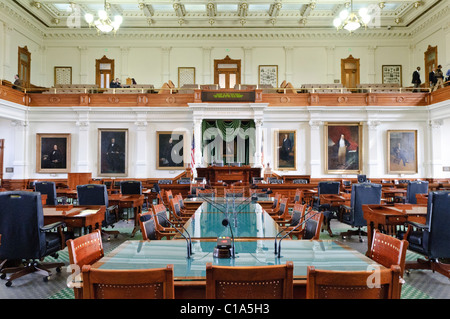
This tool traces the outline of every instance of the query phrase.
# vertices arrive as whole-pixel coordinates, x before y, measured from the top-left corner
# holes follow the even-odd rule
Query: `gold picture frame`
[[[274,168],[275,170],[284,171],[296,171],[296,163],[297,159],[296,154],[296,130],[276,130],[274,136],[275,145],[274,160],[275,158]]]
[[[387,130],[387,168],[388,174],[416,174],[418,171],[417,146],[417,130]]]
[[[382,83],[385,84],[398,84],[401,88],[402,86],[402,65],[382,65]]]
[[[362,144],[362,127],[361,123],[331,123],[327,122],[324,126],[324,132],[325,174],[360,174],[362,170],[362,155],[363,151]]]
[[[71,134],[62,134],[40,133],[36,133],[36,173],[66,173],[70,172],[71,166]]]
[[[183,85],[188,84],[195,84],[195,67],[178,67],[178,86],[180,89]]]
[[[187,162],[186,159],[186,150],[188,150],[186,142],[186,132],[178,131],[158,131],[156,138],[157,139],[156,160],[157,169],[162,170],[183,170],[185,167]]]
[[[55,66],[54,69],[54,85],[62,85],[60,84],[67,85],[71,85],[72,83],[72,67],[70,66]]]
[[[278,87],[278,65],[259,65],[258,72],[258,84],[261,85],[272,85],[273,89]]]
[[[113,177],[124,177],[128,175],[128,129],[108,129],[100,128],[98,131],[98,176]]]

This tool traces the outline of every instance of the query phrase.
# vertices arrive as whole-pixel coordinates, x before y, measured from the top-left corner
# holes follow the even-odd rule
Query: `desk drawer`
[[[390,225],[399,224],[404,224],[407,220],[407,218],[403,216],[388,216],[390,217],[386,217],[386,224]]]

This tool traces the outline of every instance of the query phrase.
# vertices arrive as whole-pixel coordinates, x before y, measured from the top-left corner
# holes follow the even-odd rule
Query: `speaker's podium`
[[[204,168],[196,168],[198,177],[203,177],[213,183],[221,181],[224,182],[229,183],[241,181],[251,183],[253,177],[261,177],[261,168],[256,167],[252,167],[248,165],[240,166],[216,166],[212,165]]]

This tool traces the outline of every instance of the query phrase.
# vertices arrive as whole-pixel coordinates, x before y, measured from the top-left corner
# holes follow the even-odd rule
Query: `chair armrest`
[[[417,223],[418,222],[406,221],[406,224],[410,225],[417,228],[424,229],[428,229],[429,227],[429,225]]]
[[[105,209],[108,211],[110,211],[118,209],[118,205],[113,205],[108,207]]]
[[[56,222],[51,224],[45,225],[39,229],[43,232],[49,231],[59,227],[64,227],[67,225],[63,222]]]
[[[343,209],[347,211],[351,211],[351,207],[350,206],[342,205],[341,204],[341,209]]]

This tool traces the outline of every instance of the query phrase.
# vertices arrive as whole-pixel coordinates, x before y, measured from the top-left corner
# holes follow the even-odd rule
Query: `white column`
[[[199,82],[199,84],[210,84],[214,83],[213,74],[212,72],[213,64],[211,60],[211,54],[212,48],[210,47],[204,47],[202,48],[203,52],[203,70],[202,83]]]
[[[370,46],[368,47],[368,51],[367,64],[368,68],[367,77],[368,75],[367,83],[376,83],[375,76],[376,76],[375,63],[375,52],[377,47],[375,46]]]
[[[443,120],[430,120],[428,123],[425,146],[425,161],[426,165],[425,170],[425,176],[433,178],[439,178],[442,172],[442,130]],[[417,162],[420,163],[420,161]]]
[[[28,134],[29,130],[29,126],[27,121],[12,121],[11,124],[14,128],[14,160],[13,164],[14,168],[14,174],[12,179],[26,179],[28,176],[28,163],[27,158],[29,151],[29,139]]]
[[[170,81],[168,80],[172,80],[173,83],[175,81],[171,79],[170,78],[170,55],[171,47],[163,47],[162,49],[161,47],[162,53],[162,60],[161,78],[161,82],[164,83]]]
[[[87,55],[87,47],[83,46],[79,46],[78,48],[80,53],[80,69],[79,80],[79,84],[86,84],[90,82],[88,79],[88,74],[89,74],[88,70]],[[94,78],[91,83],[95,83],[95,71],[94,72]],[[95,69],[95,65],[93,65],[91,70],[95,70]]]
[[[45,46],[41,46],[39,47],[40,59],[40,75],[38,83],[42,86],[47,87],[51,87],[54,83],[54,79],[47,79],[47,51],[47,47]]]
[[[324,49],[326,49],[327,57],[327,83],[334,83],[335,75],[335,63],[336,65],[335,56],[335,47],[333,46],[329,46]]]
[[[253,63],[252,65],[253,60],[252,58],[253,48],[251,47],[244,47],[244,81],[241,81],[241,84],[243,84],[258,83],[258,79],[254,80],[253,81],[254,72],[252,72]]]
[[[380,176],[384,173],[379,171],[380,166],[378,160],[378,126],[380,125],[380,121],[376,120],[371,120],[366,123],[365,127],[366,127],[364,134],[367,138],[364,144],[368,147],[359,149],[363,151],[362,157],[363,159],[363,163],[367,163],[363,169],[362,173],[367,175],[369,177],[375,177]]]
[[[286,82],[291,82],[294,86],[296,85],[292,83],[293,79],[293,72],[292,72],[294,68],[293,59],[294,59],[293,54],[293,47],[284,47],[285,53],[285,62],[286,60],[285,69],[285,78]],[[280,85],[283,80],[284,79],[279,79],[278,87]]]
[[[262,130],[263,120],[261,119],[255,119],[255,146],[254,167],[263,167],[261,161],[262,151],[261,153],[262,145]]]
[[[323,122],[318,120],[312,120],[309,122],[310,128],[310,172],[311,177],[317,177],[322,175],[321,162],[321,147],[324,143],[321,143],[321,135],[320,133],[323,126]],[[326,165],[325,161],[323,165]]]
[[[129,52],[129,48],[127,47],[122,47],[120,48],[121,52],[121,74],[119,75],[119,79],[120,77],[123,84],[127,83],[126,82],[126,80],[129,76],[128,69],[128,64],[129,58],[128,60]]]
[[[5,24],[2,22],[0,22],[0,79],[5,79],[7,78],[5,72],[4,74],[5,52],[7,49],[7,47],[5,43],[5,37],[6,39],[5,32]]]
[[[144,120],[138,120],[135,122],[136,128],[136,142],[135,149],[136,151],[134,155],[135,163],[135,172],[134,174],[137,179],[143,176],[147,176],[147,129],[148,123]]]
[[[89,115],[87,111],[85,112],[78,112],[78,121],[75,123],[78,128],[78,140],[77,153],[76,151],[77,156],[75,168],[75,172],[91,172],[89,160],[89,151],[93,144],[89,136],[89,130],[90,128]],[[92,165],[95,167],[100,167],[101,162],[96,165]],[[97,172],[93,172],[93,175],[97,174]]]

